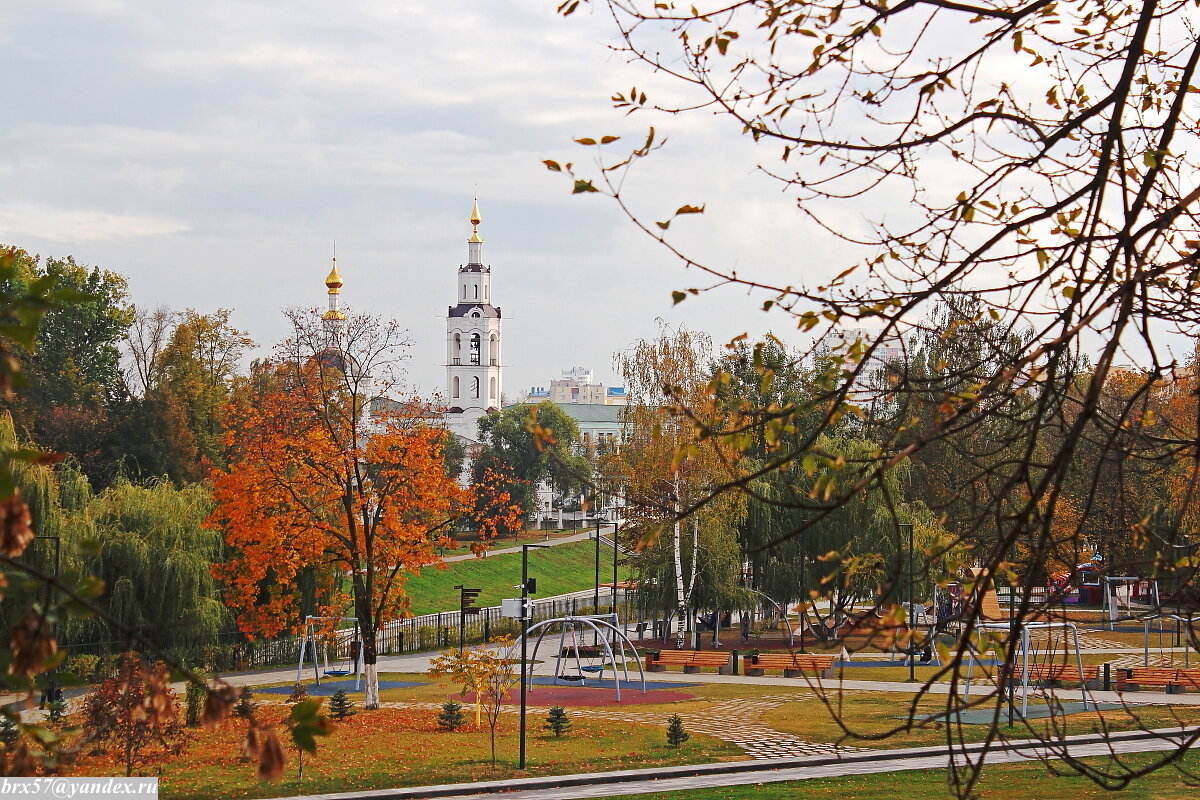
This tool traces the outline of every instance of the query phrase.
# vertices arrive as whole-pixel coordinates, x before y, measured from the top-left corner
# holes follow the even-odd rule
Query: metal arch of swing
[[[1149,626],[1152,621],[1158,620],[1160,625],[1160,637],[1162,632],[1162,619],[1173,619],[1185,623],[1188,627],[1188,637],[1189,643],[1184,647],[1185,663],[1184,668],[1190,668],[1190,652],[1191,648],[1190,641],[1192,637],[1192,626],[1197,622],[1196,618],[1183,617],[1175,614],[1158,614],[1142,617],[1144,633],[1143,644],[1143,665],[1149,667]],[[1161,637],[1160,639],[1160,653],[1161,651]]]
[[[296,678],[296,683],[301,683],[305,655],[311,646],[312,661],[315,683],[319,687],[321,683],[321,671],[318,667],[318,661],[315,623],[327,621],[354,622],[354,641],[358,640],[358,618],[340,618],[318,617],[309,615],[305,617],[305,629],[301,642]],[[326,650],[323,654],[325,666],[324,674],[328,677],[343,677],[350,674],[350,670],[342,671],[334,671],[329,669],[328,654]],[[357,667],[357,662],[353,662],[355,667],[353,673],[355,677],[355,692],[360,690],[362,673]]]
[[[1022,661],[1021,679],[1022,693],[1021,717],[1027,717],[1029,681],[1029,652],[1031,644],[1030,630],[1069,629],[1073,635],[1081,696],[1086,711],[1089,703],[1083,672],[1082,657],[1079,643],[1078,626],[1070,622],[1043,622],[1021,624],[1020,637],[1020,650]],[[977,631],[995,630],[1011,632],[1012,628],[1008,623],[981,623],[975,626]],[[963,702],[969,701],[972,668],[974,657],[967,660],[967,672],[964,684]]]
[[[579,629],[575,626],[586,627],[596,634],[597,640],[603,644],[607,660],[612,666],[616,697],[620,701],[621,681],[614,652],[605,633],[612,632],[619,643],[621,658],[621,670],[627,682],[630,678],[625,650],[626,644],[637,667],[643,694],[646,690],[646,680],[641,661],[631,640],[619,627],[616,614],[568,616],[542,621],[530,627],[523,638],[527,638],[536,631],[541,629],[529,661],[534,662],[542,642],[552,625],[560,624],[558,654],[555,662],[554,685],[569,685],[577,683],[586,686],[587,677],[582,677],[578,681],[562,681],[560,677],[567,630],[571,631],[575,661],[581,676],[586,672],[579,651]],[[595,680],[603,680],[604,662],[602,662]],[[532,692],[532,670],[528,670],[527,686]]]
[[[1152,578],[1148,579],[1132,576],[1104,576],[1105,588],[1102,600],[1102,616],[1108,623],[1110,631],[1115,629],[1117,607],[1113,602],[1114,589],[1120,584],[1126,584],[1135,585],[1144,581],[1149,582],[1153,600],[1153,607],[1158,607],[1160,603],[1160,592],[1157,580]],[[1132,603],[1132,587],[1129,602]]]

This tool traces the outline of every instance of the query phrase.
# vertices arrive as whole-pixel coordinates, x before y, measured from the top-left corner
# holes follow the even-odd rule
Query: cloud
[[[0,240],[12,244],[19,244],[26,238],[77,242],[104,241],[159,236],[184,232],[189,228],[184,222],[163,217],[116,214],[94,209],[69,209],[40,206],[6,204],[0,206]]]

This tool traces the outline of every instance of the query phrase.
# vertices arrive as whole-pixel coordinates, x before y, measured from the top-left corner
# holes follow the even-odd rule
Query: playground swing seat
[[[353,637],[349,642],[347,657],[338,660],[331,666],[329,662],[328,649],[325,645],[318,648],[317,631],[321,624],[333,620],[309,616],[305,621],[305,633],[302,639],[297,671],[297,683],[301,682],[301,676],[306,655],[310,653],[314,676],[319,687],[321,676],[332,678],[343,678],[351,675],[355,675],[355,687],[357,691],[360,677],[358,663],[362,647],[356,618],[342,618],[336,621],[349,621],[354,623]],[[323,669],[318,670],[318,658],[323,662]]]

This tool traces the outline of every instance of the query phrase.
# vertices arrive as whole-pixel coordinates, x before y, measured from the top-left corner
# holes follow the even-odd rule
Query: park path
[[[842,753],[861,752],[864,748],[849,747],[831,743],[806,741],[792,735],[774,730],[765,724],[764,717],[767,712],[787,703],[816,700],[816,695],[811,692],[792,693],[748,699],[734,699],[713,703],[703,711],[679,714],[687,731],[711,736],[739,747],[752,759],[771,759],[819,755],[834,756]],[[601,707],[585,708],[574,707],[569,710],[571,716],[580,718],[650,725],[663,727],[668,716],[664,710],[639,711],[634,707],[608,708]],[[383,707],[417,709],[436,711],[442,707],[436,703],[382,702]],[[549,708],[530,704],[529,714],[543,717]],[[516,714],[520,709],[514,705],[504,705],[502,712]]]
[[[479,800],[502,797],[506,800],[570,800],[726,787],[915,770],[944,770],[952,765],[951,757],[943,746],[821,755],[750,762],[733,762],[482,782],[324,794],[293,800],[426,800],[431,797],[452,800]],[[1066,757],[1079,758],[1171,750],[1180,747],[1184,734],[1180,729],[1163,729],[1158,731],[1112,734],[1107,742],[1092,734],[1073,736],[1050,744],[1027,740],[992,746],[985,755],[988,764],[1025,763],[1034,760],[1049,761]],[[955,753],[954,763],[962,765],[966,758],[980,759],[982,745],[967,745]],[[1185,733],[1196,734],[1196,728]]]
[[[595,525],[588,528],[581,529],[580,533],[550,538],[543,541],[531,540],[526,544],[536,544],[540,546],[556,546],[575,542],[593,540],[595,533]],[[519,545],[497,549],[487,550],[485,557],[490,557],[521,552],[523,546]],[[480,557],[472,553],[460,555],[443,557],[442,562],[447,563],[472,560]],[[601,523],[602,536],[604,527],[612,527],[614,523]]]

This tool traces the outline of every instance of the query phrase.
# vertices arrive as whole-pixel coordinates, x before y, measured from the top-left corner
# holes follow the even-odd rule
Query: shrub
[[[98,679],[97,672],[102,661],[99,656],[88,654],[71,655],[67,660],[65,667],[68,672],[82,682],[92,682]]]
[[[465,718],[462,712],[462,705],[454,701],[448,701],[442,705],[437,721],[438,727],[447,731],[453,731],[465,725]]]
[[[571,727],[571,722],[564,708],[560,706],[552,706],[549,711],[545,722],[543,728],[551,731],[555,737],[559,737]]]
[[[669,719],[666,734],[667,741],[670,746],[678,748],[691,737],[685,730],[681,719],[678,714],[674,714]]]
[[[185,724],[190,727],[196,727],[200,725],[201,713],[207,693],[204,685],[207,680],[207,674],[202,670],[191,670],[191,675],[194,680],[190,681],[186,684],[185,697]]]
[[[354,704],[350,699],[345,689],[339,689],[331,698],[329,708],[329,712],[331,717],[337,720],[343,720],[354,714]]]
[[[60,725],[66,720],[66,702],[63,700],[54,700],[47,703],[48,719],[50,724],[55,727]]]
[[[300,682],[296,682],[293,686],[292,690],[288,697],[288,702],[294,704],[302,702],[308,698],[306,686]]]
[[[186,731],[179,722],[178,701],[170,686],[168,671],[161,661],[150,668],[134,653],[128,653],[121,660],[116,677],[107,679],[93,692],[87,696],[84,707],[84,736],[101,753],[110,745],[119,749],[126,776],[131,776],[135,767],[170,758],[181,752],[186,744]]]
[[[241,719],[249,719],[253,714],[258,704],[253,701],[253,692],[247,687],[242,687],[239,698],[234,710],[237,717]]]

